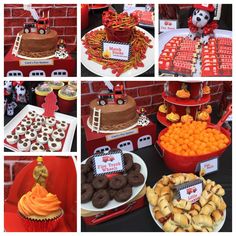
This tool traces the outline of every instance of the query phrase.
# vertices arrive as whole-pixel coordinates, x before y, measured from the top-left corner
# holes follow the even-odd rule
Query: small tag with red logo
[[[201,196],[203,189],[203,181],[200,179],[196,179],[198,180],[190,181],[190,182],[179,185],[176,186],[177,195],[178,199],[183,199],[193,203],[199,200]]]
[[[116,42],[112,41],[108,41],[104,40],[102,43],[102,57],[105,59],[115,60],[122,61],[128,61],[130,60],[131,52],[131,45],[128,43]]]
[[[200,170],[201,176],[205,176],[204,175],[218,171],[218,158],[214,158],[209,160],[199,163],[201,164],[199,164],[200,166]]]
[[[123,152],[120,150],[114,150],[112,151],[95,154],[93,156],[93,164],[94,174],[95,176],[102,175],[112,176],[120,172],[124,172],[124,163]]]

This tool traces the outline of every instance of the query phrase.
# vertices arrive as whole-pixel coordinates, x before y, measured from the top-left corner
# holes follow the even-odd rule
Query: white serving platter
[[[177,36],[181,36],[186,37],[189,33],[189,29],[187,28],[181,28],[183,29],[178,29],[169,31],[161,34],[159,36],[159,55],[158,53],[159,57],[165,45],[172,37]],[[219,37],[232,38],[232,31],[222,30],[214,30],[215,36],[217,38]],[[200,61],[198,58],[196,65],[196,72],[192,75],[195,77],[200,77]]]
[[[146,165],[142,158],[137,155],[137,154],[126,151],[123,151],[123,153],[128,153],[132,155],[133,157],[133,162],[141,165],[141,169],[140,173],[143,174],[144,178],[144,183],[141,185],[136,187],[132,187],[132,195],[127,201],[123,202],[118,202],[113,199],[114,200],[109,201],[109,203],[103,208],[96,208],[92,205],[92,201],[90,201],[87,203],[81,203],[81,208],[85,210],[95,212],[97,211],[102,212],[117,208],[129,202],[139,194],[145,185],[147,178],[148,173]],[[87,160],[87,159],[83,161],[82,164],[85,164]]]
[[[153,219],[155,222],[159,227],[160,228],[163,230],[163,226],[161,222],[158,221],[155,217],[154,213],[153,212],[153,208],[154,208],[149,202],[149,210]],[[226,210],[224,210],[224,215],[222,221],[215,227],[213,232],[219,232],[222,227],[223,227],[226,217]],[[154,187],[152,188],[155,188],[155,184]]]
[[[155,44],[154,42],[154,38],[150,33],[143,29],[139,27],[135,28],[141,31],[151,40],[151,44],[153,48],[148,47],[146,53],[146,57],[142,62],[144,63],[144,67],[139,67],[136,69],[133,68],[120,75],[120,77],[130,77],[137,76],[142,74],[151,68],[154,64],[154,48]],[[115,77],[116,77],[116,75],[112,73],[112,70],[108,68],[104,70],[102,69],[102,65],[90,60],[88,60],[88,56],[86,53],[86,49],[82,44],[81,47],[81,61],[84,66],[89,70],[95,74],[100,76]],[[105,28],[103,27],[105,26],[100,26],[96,28],[95,28],[89,32],[96,30]],[[84,35],[83,38],[81,39],[84,39]]]
[[[56,120],[61,121],[66,121],[69,125],[69,126],[62,150],[60,151],[63,152],[67,152],[71,151],[71,148],[77,124],[77,119],[74,117],[57,112],[55,112],[55,116]],[[27,105],[4,127],[4,139],[5,139],[7,135],[11,133],[27,114],[30,111],[34,111],[38,114],[41,115],[44,113],[44,109],[36,106],[31,105]],[[4,146],[9,149],[15,152],[18,152],[19,150],[5,143],[4,142]]]

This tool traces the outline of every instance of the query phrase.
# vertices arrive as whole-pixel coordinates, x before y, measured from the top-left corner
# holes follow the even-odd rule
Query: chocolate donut
[[[108,203],[110,199],[110,197],[107,190],[103,189],[101,189],[99,190],[93,194],[92,201],[93,206],[97,208],[101,208],[105,207]]]
[[[85,174],[89,172],[89,170],[86,164],[81,164],[81,173],[84,173]]]
[[[108,191],[110,198],[110,200],[113,200],[115,195],[117,191],[118,190],[110,189],[109,187]]]
[[[126,187],[127,181],[127,180],[126,176],[120,175],[116,175],[118,176],[114,176],[110,179],[109,183],[109,187],[116,190],[123,188],[125,185]]]
[[[86,177],[84,173],[81,173],[81,184],[87,183],[86,182]]]
[[[87,173],[86,176],[86,182],[88,183],[92,183],[94,176],[93,171],[91,171]]]
[[[128,174],[132,172],[140,172],[141,168],[141,165],[137,163],[133,163],[132,167],[128,172]]]
[[[143,184],[144,180],[144,177],[141,173],[137,172],[133,172],[127,175],[128,183],[132,186],[138,186],[142,184]]]
[[[98,176],[94,177],[94,178],[92,182],[93,187],[96,189],[103,189],[107,188],[108,182],[108,178],[105,176]]]
[[[117,202],[123,202],[128,200],[132,195],[132,187],[128,185],[125,186],[125,187],[119,190],[115,193],[114,198]]]
[[[124,155],[123,153],[124,159],[125,167],[124,165],[125,171],[131,170],[130,169],[132,168],[133,162],[133,158],[131,154],[127,153],[125,153]]]
[[[91,184],[82,184],[81,189],[81,203],[86,203],[90,201],[93,195],[94,191],[94,190]]]
[[[91,170],[93,169],[93,159],[91,157],[87,159],[86,164],[90,171]]]

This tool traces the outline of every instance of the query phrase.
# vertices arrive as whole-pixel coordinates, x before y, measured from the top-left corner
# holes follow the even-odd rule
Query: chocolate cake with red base
[[[22,31],[18,34],[22,36],[21,41],[18,53],[18,55],[34,58],[39,58],[43,57],[54,56],[55,52],[57,49],[58,36],[56,31],[55,30],[51,30],[46,34],[41,34],[33,32],[29,33],[25,33]]]
[[[136,104],[135,100],[131,97],[127,95],[127,100],[125,104],[121,105],[115,104],[116,103],[108,104],[104,105],[106,106],[102,106],[98,104],[97,99],[94,99],[90,104],[90,116],[89,121],[91,125],[94,114],[94,109],[97,110],[101,110],[100,121],[100,130],[114,131],[119,130],[125,129],[132,126],[137,123],[139,117],[136,110]]]

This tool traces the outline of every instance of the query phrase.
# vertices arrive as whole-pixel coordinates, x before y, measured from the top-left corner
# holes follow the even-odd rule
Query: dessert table
[[[89,15],[89,27],[81,31],[81,37],[82,37],[88,32],[93,29],[102,25],[102,12],[107,9],[105,8],[106,9],[94,10],[90,10]],[[81,63],[81,76],[86,77],[96,77],[99,76],[95,74],[90,71]],[[153,77],[154,75],[154,66],[151,67],[151,68],[144,73],[139,76],[143,77]],[[121,13],[123,10],[123,4],[116,4],[111,6],[119,13]],[[144,29],[153,36],[154,36],[154,28],[144,28],[140,26],[138,26]]]
[[[156,224],[153,220],[151,215],[149,209],[147,201],[146,202],[145,207],[131,213],[126,214],[113,219],[104,223],[93,226],[89,226],[84,223],[81,218],[81,228],[82,232],[150,232],[160,232],[162,231]],[[225,190],[225,194],[224,199],[227,205],[227,214],[225,222],[220,232],[232,232],[232,146],[230,145],[219,159],[219,171],[210,174],[205,177],[213,180],[222,185]],[[133,152],[137,154],[143,159],[147,166],[148,171],[147,186],[152,186],[164,175],[171,174],[171,171],[167,169],[153,145]],[[85,136],[84,131],[82,128],[81,137],[82,146],[81,149],[81,155],[82,161],[87,158],[87,155],[84,142],[85,142]],[[165,127],[157,121],[154,115],[150,118],[157,124],[157,134]],[[217,113],[213,112],[212,117],[212,123],[216,123],[219,119],[216,114]],[[217,110],[217,108],[214,108],[213,111]],[[232,124],[230,123],[230,124],[232,128]]]

